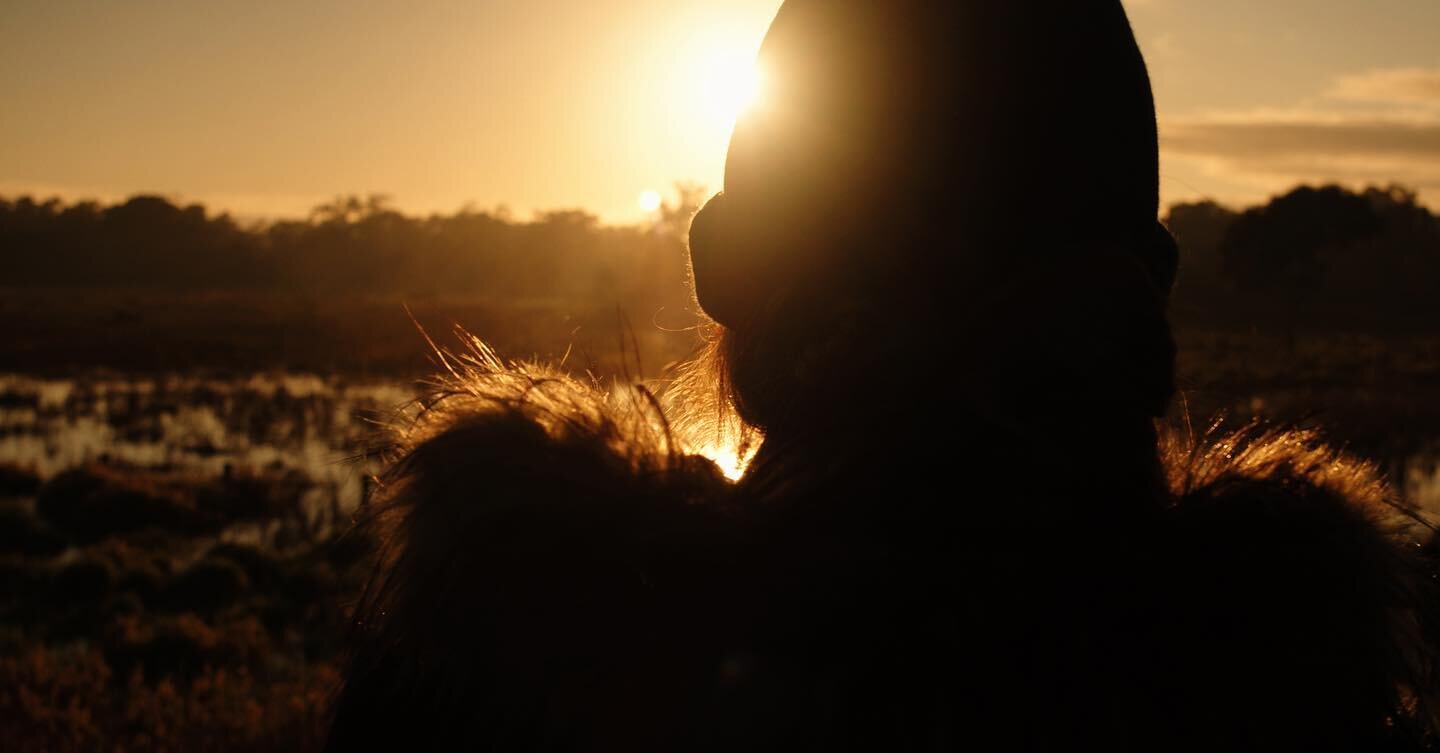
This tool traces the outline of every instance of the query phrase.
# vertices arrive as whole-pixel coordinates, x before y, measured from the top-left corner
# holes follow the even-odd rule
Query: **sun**
[[[663,204],[663,198],[659,192],[652,189],[647,189],[639,194],[637,202],[642,212],[651,213],[658,211]]]
[[[693,109],[715,128],[728,131],[743,113],[757,104],[763,96],[763,76],[755,62],[755,49],[743,46],[728,46],[716,44],[702,47],[691,52],[689,70],[685,76],[685,83]]]
[[[760,72],[755,63],[754,54],[744,49],[734,49],[716,52],[700,62],[701,69],[697,78],[701,94],[709,104],[710,112],[717,118],[726,122],[732,122],[745,111],[756,104],[761,94],[762,82]]]
[[[628,63],[627,88],[635,97],[633,102],[617,96],[617,106],[627,103],[624,126],[643,136],[631,139],[648,164],[645,170],[634,174],[645,182],[633,184],[631,190],[655,188],[677,178],[705,186],[712,191],[722,187],[727,147],[738,122],[763,117],[782,87],[779,71],[772,79],[757,61],[772,10],[758,12],[748,3],[674,4],[688,7],[656,29],[656,43],[642,50]],[[657,219],[654,196],[632,194],[630,213]]]

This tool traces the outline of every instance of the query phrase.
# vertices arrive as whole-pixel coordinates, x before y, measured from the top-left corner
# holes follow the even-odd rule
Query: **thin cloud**
[[[1429,201],[1440,193],[1440,119],[1422,123],[1413,118],[1387,118],[1363,115],[1347,118],[1338,116],[1277,118],[1273,113],[1250,119],[1239,117],[1168,120],[1162,124],[1162,149],[1166,160],[1188,162],[1205,174],[1259,190],[1279,190],[1299,182],[1334,182],[1353,185],[1401,183],[1419,189]]]
[[[1340,77],[1324,95],[1333,106],[1217,113],[1162,120],[1161,148],[1170,164],[1184,163],[1214,178],[1257,189],[1278,190],[1298,182],[1337,182],[1351,185],[1401,183],[1419,189],[1430,201],[1440,195],[1440,71],[1407,67]]]
[[[1383,103],[1405,105],[1417,105],[1440,108],[1440,69],[1410,68],[1399,68],[1342,76],[1326,94],[1330,98],[1343,101],[1369,103]]]
[[[1272,117],[1252,119],[1237,118],[1166,121],[1163,133],[1163,146],[1176,154],[1220,154],[1243,159],[1266,159],[1308,157],[1323,160],[1329,157],[1362,157],[1385,161],[1415,159],[1440,162],[1440,119],[1425,122],[1409,119],[1362,116],[1350,118],[1339,117],[1278,119]]]

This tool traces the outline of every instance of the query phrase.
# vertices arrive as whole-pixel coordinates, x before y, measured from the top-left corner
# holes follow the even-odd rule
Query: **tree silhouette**
[[[1239,213],[1210,200],[1192,203],[1183,203],[1172,206],[1164,222],[1184,250],[1184,260],[1177,283],[1180,291],[1197,286],[1215,286],[1223,280],[1220,245]]]
[[[1283,325],[1287,341],[1293,346],[1308,296],[1319,288],[1325,279],[1327,257],[1341,254],[1355,243],[1378,233],[1382,226],[1374,207],[1364,197],[1334,186],[1320,188],[1300,187],[1262,207],[1248,210],[1235,220],[1223,238],[1220,249],[1224,274],[1244,290],[1272,295],[1284,302]]]
[[[1247,210],[1233,223],[1221,242],[1222,263],[1225,274],[1243,288],[1259,290],[1282,290],[1296,293],[1317,287],[1324,276],[1323,256],[1377,233],[1382,227],[1373,206],[1363,197],[1333,185],[1320,188],[1300,187],[1262,207]]]
[[[630,226],[607,225],[591,213],[575,209],[543,212],[523,221],[500,209],[417,216],[397,211],[388,195],[341,195],[314,208],[306,218],[243,226],[200,205],[180,205],[164,197],[142,195],[114,204],[0,197],[0,262],[4,285],[133,289],[182,292],[256,290],[326,296],[386,295],[467,296],[555,309],[577,305],[612,307],[623,302],[638,321],[649,321],[658,310],[687,311],[684,240],[693,214],[709,193],[699,185],[679,182],[651,222]],[[1294,327],[1306,322],[1352,322],[1371,329],[1395,328],[1437,313],[1432,302],[1440,298],[1440,223],[1410,189],[1393,186],[1356,192],[1331,186],[1298,188],[1263,206],[1237,212],[1209,200],[1173,206],[1165,219],[1183,249],[1174,305],[1180,320],[1190,325]],[[667,323],[685,327],[683,319],[666,317]]]
[[[691,220],[708,198],[708,189],[701,184],[681,181],[674,184],[676,198],[673,203],[668,199],[662,201],[659,211],[659,218],[657,222],[657,230],[682,238],[688,234]]]

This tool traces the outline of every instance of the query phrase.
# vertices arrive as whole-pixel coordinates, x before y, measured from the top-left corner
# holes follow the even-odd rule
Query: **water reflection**
[[[0,462],[33,470],[43,478],[86,463],[101,462],[198,478],[216,478],[225,473],[301,473],[314,484],[312,504],[354,509],[363,495],[365,477],[377,471],[374,459],[355,459],[372,443],[377,424],[415,397],[413,388],[401,382],[363,382],[305,374],[278,373],[222,379],[190,377],[43,379],[0,374]],[[1440,439],[1436,439],[1389,465],[1392,477],[1409,501],[1440,516]]]
[[[1403,464],[1403,492],[1406,498],[1427,511],[1440,515],[1440,442],[1436,442],[1423,450],[1407,458]]]
[[[405,385],[389,382],[360,383],[300,374],[277,374],[228,379],[169,377],[137,379],[108,378],[52,380],[0,375],[0,462],[32,469],[43,478],[94,461],[199,478],[216,478],[227,472],[266,473],[300,472],[314,484],[314,494],[349,510],[360,501],[366,475],[374,472],[374,460],[356,459],[370,444],[377,424],[415,396]]]

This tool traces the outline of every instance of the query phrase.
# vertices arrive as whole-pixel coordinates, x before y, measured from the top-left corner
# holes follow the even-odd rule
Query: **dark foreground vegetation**
[[[365,492],[365,475],[375,468],[362,457],[374,425],[407,393],[398,387],[279,376],[231,380],[169,377],[154,378],[0,379],[0,446],[9,457],[0,464],[0,723],[6,751],[314,750],[323,738],[329,699],[346,624],[345,610],[359,587],[368,544],[348,532],[350,518]]]
[[[0,725],[10,751],[176,750],[310,750],[320,744],[345,620],[344,605],[356,592],[365,543],[321,525],[302,507],[304,480],[283,475],[185,479],[173,474],[90,464],[41,480],[14,466],[0,466],[6,488],[0,495],[0,699]]]
[[[0,747],[7,751],[316,750],[321,743],[346,617],[365,567],[367,544],[346,534],[375,465],[364,457],[378,420],[415,393],[414,379],[438,368],[421,328],[444,345],[456,323],[515,357],[557,359],[599,375],[653,376],[695,347],[694,318],[684,288],[683,228],[698,191],[687,191],[649,226],[607,227],[583,213],[560,211],[522,222],[495,211],[416,218],[393,211],[381,200],[336,200],[304,220],[251,225],[151,196],[111,206],[0,199],[0,649]],[[1184,251],[1174,303],[1185,410],[1171,420],[1202,431],[1211,415],[1321,426],[1331,439],[1376,462],[1414,502],[1440,509],[1440,221],[1404,189],[1303,188],[1243,212],[1207,202],[1174,206],[1167,217]]]

